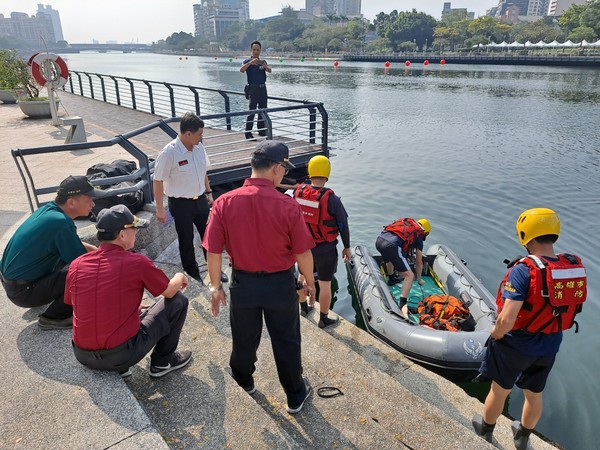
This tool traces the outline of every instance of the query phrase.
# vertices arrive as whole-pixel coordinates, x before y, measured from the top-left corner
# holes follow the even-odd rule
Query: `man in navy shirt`
[[[524,390],[525,399],[521,419],[512,422],[512,428],[515,446],[519,450],[527,449],[529,436],[542,415],[542,393],[562,341],[562,330],[570,328],[574,323],[574,318],[586,297],[586,273],[580,259],[574,255],[556,254],[553,246],[560,235],[560,223],[558,216],[553,210],[546,208],[534,208],[523,212],[517,221],[516,227],[519,240],[528,252],[528,256],[520,260],[510,268],[501,285],[496,299],[499,314],[487,345],[486,355],[480,370],[481,378],[492,380],[491,389],[485,401],[482,415],[477,415],[471,420],[476,433],[491,443],[496,422],[514,385]]]
[[[261,49],[261,43],[258,41],[253,41],[250,46],[252,54],[252,58],[244,60],[239,72],[246,73],[247,77],[246,96],[249,100],[249,110],[253,110],[259,108],[266,108],[267,106],[266,72],[271,73],[272,69],[270,68],[265,60],[260,59]],[[245,139],[255,139],[251,132],[253,127],[255,114],[251,114],[247,116]],[[257,128],[260,136],[266,136],[267,132],[263,118],[259,115],[257,122]]]

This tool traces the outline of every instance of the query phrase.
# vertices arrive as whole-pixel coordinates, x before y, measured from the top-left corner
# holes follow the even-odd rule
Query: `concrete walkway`
[[[277,380],[268,334],[264,333],[258,357],[256,377],[257,393],[251,398],[229,376],[228,362],[231,343],[227,307],[216,320],[210,313],[206,287],[193,281],[185,293],[192,301],[180,345],[195,352],[193,362],[183,370],[157,380],[149,378],[147,358],[134,367],[130,381],[124,382],[116,374],[94,372],[80,365],[72,354],[69,331],[40,331],[35,322],[40,311],[16,308],[0,291],[0,377],[5,395],[0,405],[0,448],[52,448],[69,449],[92,448],[208,448],[260,449],[264,448],[435,449],[472,449],[495,448],[472,433],[469,419],[482,408],[480,402],[466,395],[459,387],[407,360],[396,351],[344,320],[330,329],[320,330],[315,323],[315,313],[302,321],[303,359],[305,374],[315,388],[332,385],[343,390],[344,396],[327,399],[314,394],[300,414],[292,417],[285,412],[285,396]],[[10,153],[11,148],[50,145],[62,142],[67,130],[51,126],[51,120],[25,120],[17,105],[0,105],[0,252],[17,225],[29,212],[27,200]],[[84,117],[89,140],[102,140],[156,120],[151,115],[62,94],[71,114]],[[37,169],[50,183],[57,183],[76,168],[50,157],[39,157]],[[168,275],[180,270],[176,242],[147,252]],[[497,427],[495,444],[496,448],[514,449],[508,418],[501,418]],[[165,242],[173,241],[173,230],[154,224],[153,229],[140,232],[140,248],[160,234]],[[533,436],[532,449],[555,448]],[[94,233],[89,226],[80,228],[83,237]],[[85,166],[84,156],[80,156],[80,166]]]

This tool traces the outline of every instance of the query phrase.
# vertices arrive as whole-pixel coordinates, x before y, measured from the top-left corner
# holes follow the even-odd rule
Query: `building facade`
[[[52,24],[54,35],[56,41],[60,41],[64,40],[62,28],[60,18],[59,12],[53,9],[51,5],[38,4],[38,14],[42,13],[50,17]]]
[[[580,5],[586,3],[587,0],[550,0],[549,3],[548,16],[560,16],[564,11],[574,4]]]
[[[361,10],[361,0],[305,0],[305,8],[306,12],[315,16],[320,17],[330,15],[334,15],[350,17],[362,17]]]
[[[0,13],[0,35],[7,35],[20,41],[31,49],[43,49],[47,45],[51,46],[57,42],[51,16],[43,12],[39,12],[34,16],[29,16],[28,14],[20,12],[12,12],[9,18],[5,17]]]
[[[451,2],[445,2],[443,8],[441,16],[442,20],[451,16],[456,17],[463,19],[475,19],[475,12],[470,12],[465,8],[452,8]]]
[[[249,0],[205,0],[200,3],[193,5],[193,9],[195,29],[195,36],[218,40],[222,38],[226,31],[232,24],[249,20]]]

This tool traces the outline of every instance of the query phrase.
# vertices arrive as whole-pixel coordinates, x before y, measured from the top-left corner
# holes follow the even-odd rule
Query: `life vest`
[[[419,319],[421,324],[440,330],[445,330],[454,332],[459,330],[470,331],[474,331],[474,320],[471,315],[469,310],[458,298],[448,295],[437,294],[431,295],[425,298],[418,303],[417,309],[420,315]],[[465,326],[468,322],[469,326]]]
[[[579,257],[566,254],[558,254],[558,261],[546,261],[536,256],[530,255],[519,260],[516,264],[525,264],[529,267],[530,279],[530,286],[527,294],[512,330],[522,330],[533,333],[541,332],[548,334],[569,329],[575,324],[578,332],[578,326],[575,317],[582,309],[582,305],[587,295],[587,283],[585,267],[583,266]],[[506,285],[510,269],[505,276],[498,290],[496,301],[499,314],[504,306],[503,289],[510,291],[512,287]]]
[[[311,184],[307,182],[298,187],[294,194],[294,196],[300,205],[306,223],[316,244],[327,242],[334,242],[339,234],[336,218],[330,214],[328,208],[329,197],[335,193],[332,190],[325,187],[318,189],[311,188]]]
[[[399,218],[391,224],[384,227],[384,230],[391,232],[395,234],[402,239],[404,243],[402,249],[402,253],[406,255],[409,254],[411,247],[418,238],[424,239],[425,233],[417,221],[411,218]]]

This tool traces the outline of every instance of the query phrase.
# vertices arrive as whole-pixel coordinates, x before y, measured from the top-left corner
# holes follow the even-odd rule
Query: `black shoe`
[[[511,423],[511,428],[513,435],[514,445],[517,450],[526,450],[528,446],[528,442],[531,431],[525,429],[524,430],[519,421],[516,420]]]
[[[245,134],[245,138],[248,140],[256,140],[251,132],[246,132]]]
[[[229,282],[229,279],[227,275],[222,271],[221,272],[220,277],[220,281],[223,283],[225,283]]]
[[[199,272],[187,272],[186,270],[187,275],[191,278],[192,278],[201,283],[203,283],[201,276]]]
[[[388,281],[387,282],[388,286],[392,286],[396,284],[400,283],[401,279],[395,276],[396,275],[392,275],[388,277]]]
[[[244,388],[245,392],[249,394],[249,395],[253,395],[256,391],[257,390],[254,384],[254,382],[251,386]]]
[[[324,328],[330,325],[336,324],[338,322],[338,318],[334,319],[328,317],[324,317],[319,320],[318,327],[320,328]]]
[[[494,429],[494,426],[490,426],[485,423],[481,415],[478,414],[473,417],[472,421],[472,425],[477,435],[481,436],[488,442],[492,443],[492,437]]]
[[[176,351],[171,358],[170,362],[166,365],[162,366],[158,366],[150,365],[150,376],[156,378],[161,377],[175,370],[185,367],[191,360],[192,352],[188,350],[180,351]]]
[[[265,131],[259,131],[259,135],[262,137],[266,137],[267,136],[267,132]]]
[[[129,378],[132,374],[131,369],[129,368],[122,370],[118,372],[121,378],[125,379]]]
[[[43,314],[38,317],[38,325],[41,329],[46,330],[67,329],[71,329],[72,327],[73,320],[72,316],[67,318],[61,319],[54,319],[46,317]]]
[[[289,414],[295,414],[301,411],[305,402],[310,396],[312,392],[312,388],[310,384],[307,379],[303,377],[303,381],[305,386],[306,393],[304,398],[300,404],[296,406],[287,405],[286,410]]]
[[[307,317],[309,313],[313,311],[314,309],[314,307],[308,306],[308,304],[307,302],[303,302],[301,303],[300,304],[301,310],[300,312],[302,317]]]

